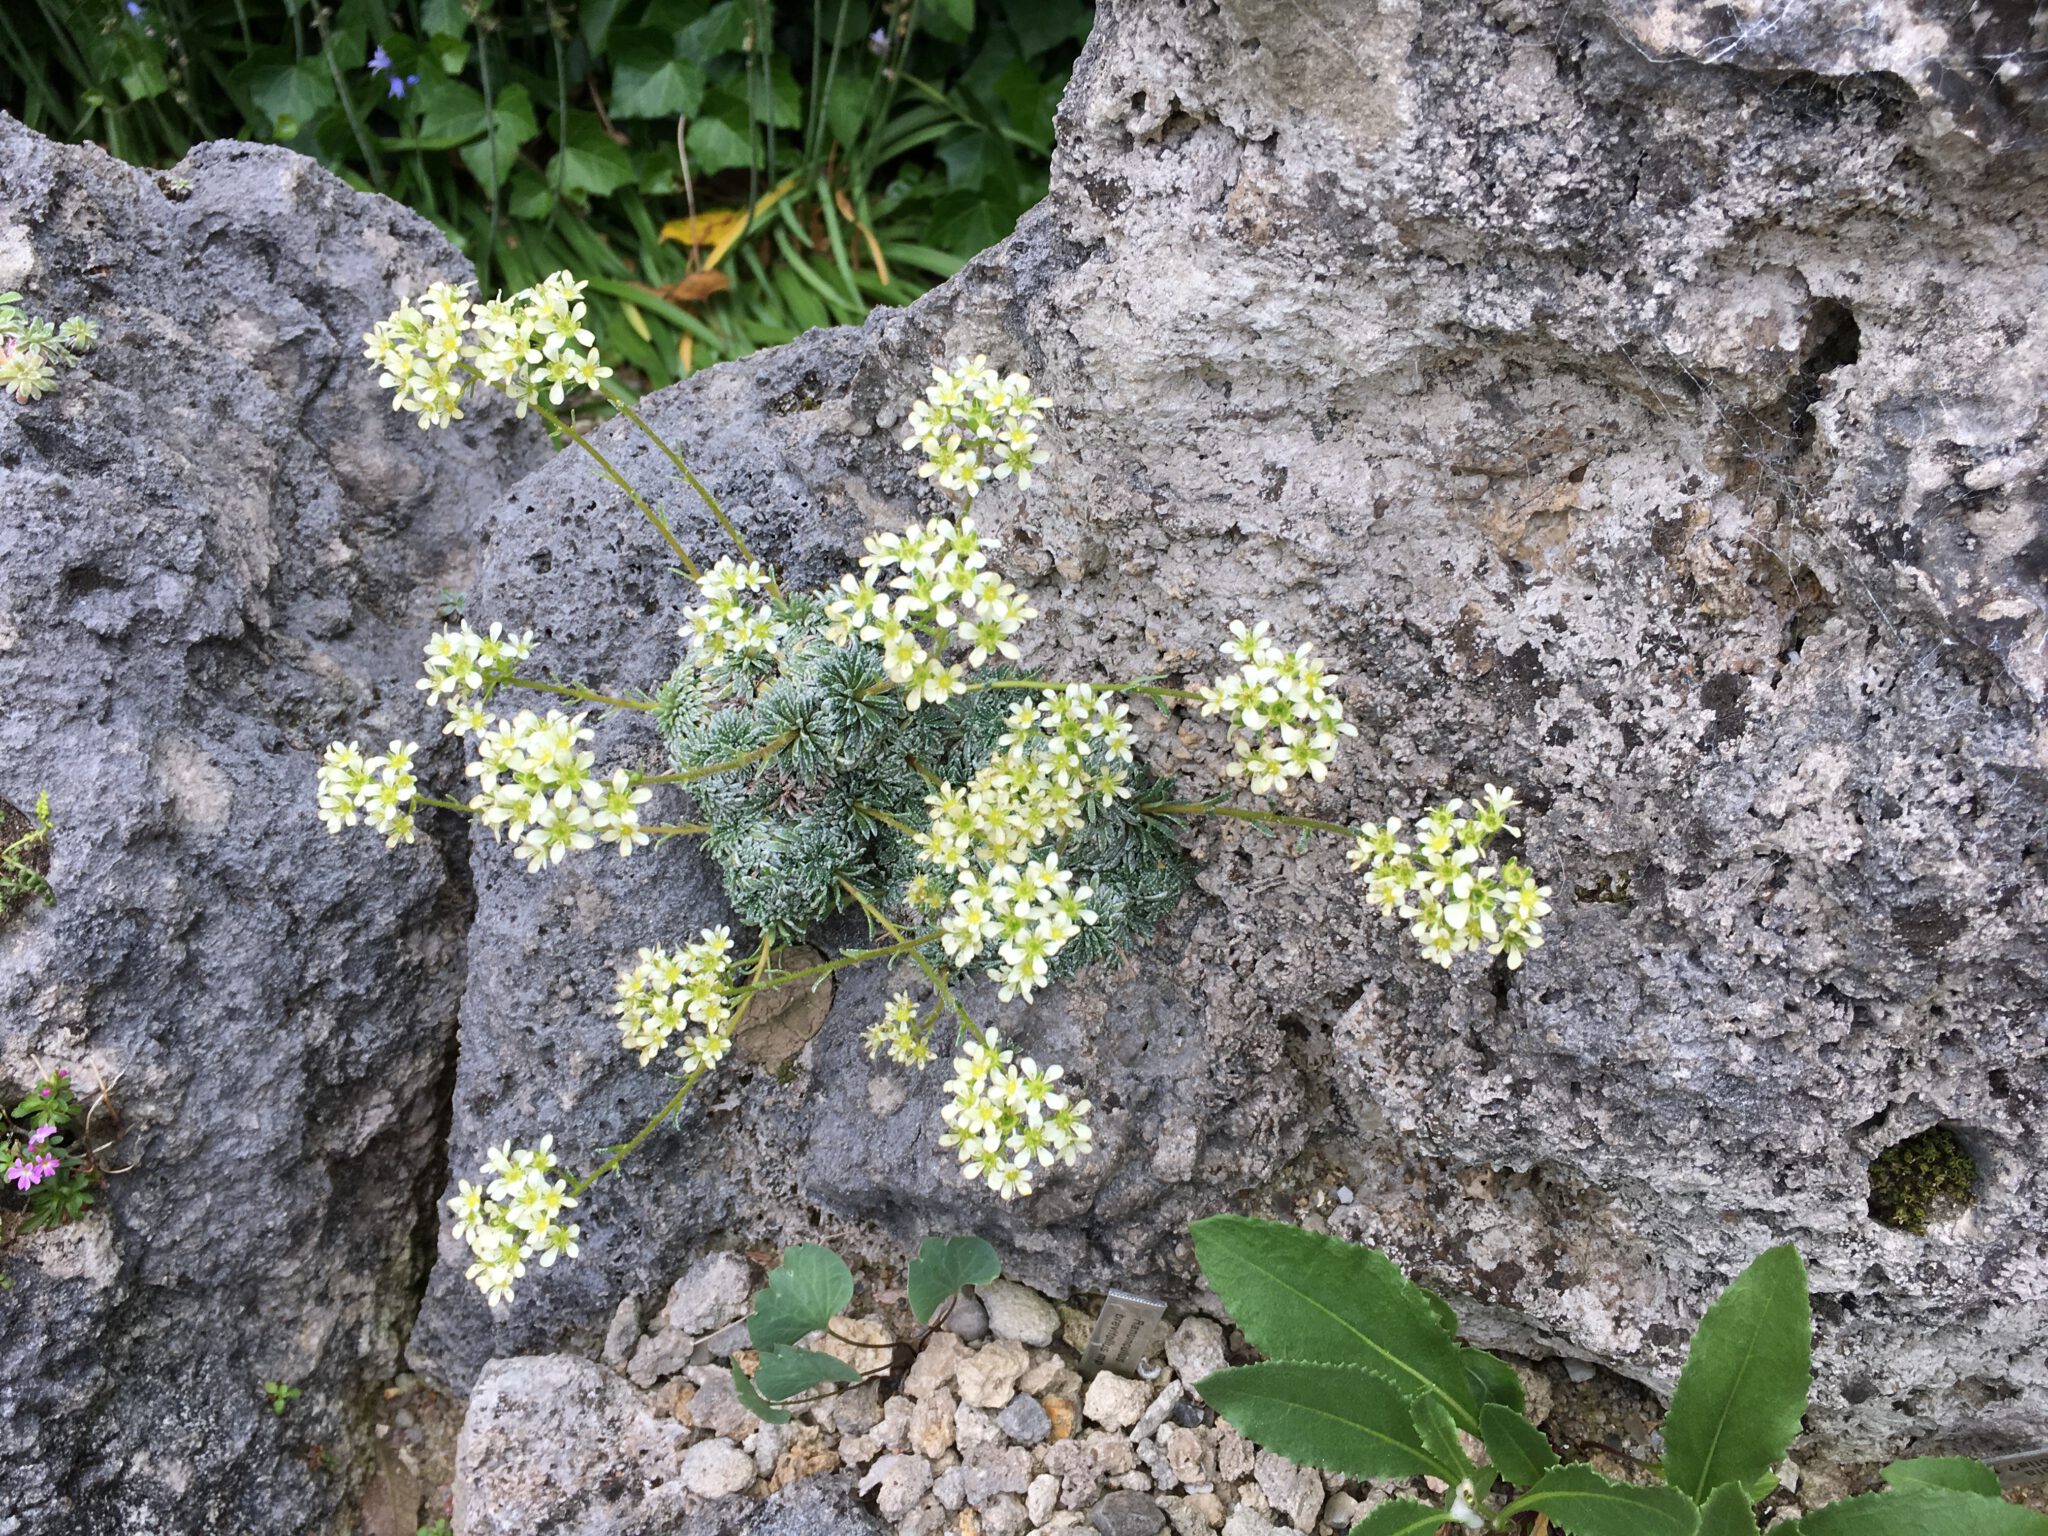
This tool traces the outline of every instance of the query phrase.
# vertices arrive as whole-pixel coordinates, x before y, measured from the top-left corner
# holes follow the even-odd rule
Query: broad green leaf
[[[626,151],[608,135],[595,114],[572,110],[565,128],[557,117],[556,124],[560,147],[549,168],[549,177],[565,196],[603,196],[635,181],[634,166]]]
[[[695,61],[675,55],[669,34],[658,32],[621,32],[614,38],[611,112],[614,118],[674,117],[679,114],[694,114],[703,98],[704,74]]]
[[[1425,1301],[1441,1327],[1446,1334],[1455,1336],[1458,1330],[1458,1320],[1455,1311],[1443,1297],[1433,1291],[1418,1286]]]
[[[907,1295],[915,1320],[921,1324],[929,1322],[941,1304],[967,1284],[985,1284],[1001,1276],[1001,1264],[993,1247],[979,1237],[929,1238],[923,1240],[918,1255],[908,1264]]]
[[[1475,1398],[1479,1404],[1495,1403],[1518,1415],[1526,1406],[1521,1378],[1507,1362],[1483,1350],[1465,1346],[1459,1353]]]
[[[858,1383],[862,1374],[847,1363],[824,1353],[778,1343],[762,1349],[753,1382],[760,1393],[772,1400],[789,1399],[827,1382]]]
[[[1356,1364],[1376,1373],[1406,1396],[1425,1392],[1447,1405],[1461,1429],[1478,1432],[1477,1404],[1453,1339],[1444,1331],[1423,1290],[1409,1282],[1383,1254],[1283,1224],[1235,1216],[1216,1216],[1192,1224],[1198,1264],[1246,1337],[1268,1359]]]
[[[1703,1507],[1698,1536],[1758,1536],[1758,1528],[1748,1491],[1733,1482],[1718,1487]]]
[[[964,42],[973,31],[975,19],[975,0],[931,0],[929,8],[921,13],[920,21],[935,37],[952,42]]]
[[[1223,1370],[1206,1376],[1197,1386],[1204,1401],[1250,1440],[1290,1460],[1359,1477],[1396,1478],[1428,1473],[1453,1482],[1455,1469],[1427,1452],[1411,1418],[1408,1402],[1382,1378],[1356,1365],[1279,1361]]]
[[[1894,1488],[1929,1487],[1955,1490],[1994,1499],[2002,1499],[2002,1488],[1996,1473],[1980,1461],[1963,1457],[1921,1457],[1895,1461],[1884,1468],[1881,1475],[1885,1483]]]
[[[749,1339],[758,1350],[777,1344],[792,1344],[824,1326],[850,1303],[854,1288],[851,1272],[840,1258],[826,1247],[806,1244],[787,1249],[781,1265],[769,1275],[766,1288],[754,1294],[754,1310],[747,1320]]]
[[[1780,1462],[1800,1427],[1811,1379],[1811,1318],[1805,1269],[1794,1247],[1782,1244],[1761,1254],[1708,1309],[1691,1344],[1663,1430],[1666,1447],[1665,1474],[1670,1484],[1699,1503],[1724,1482],[1748,1484]]]
[[[1507,1481],[1525,1489],[1533,1486],[1559,1459],[1542,1431],[1515,1412],[1498,1403],[1488,1402],[1480,1408],[1481,1435],[1493,1465]]]
[[[584,0],[578,8],[578,22],[586,50],[593,55],[607,52],[609,32],[621,8],[622,0]]]
[[[751,164],[754,152],[751,132],[720,117],[704,116],[692,121],[687,127],[685,141],[693,174],[702,176]]]
[[[429,36],[460,37],[468,31],[469,19],[462,0],[424,0],[420,10],[422,30]]]
[[[736,1362],[729,1368],[736,1395],[744,1408],[766,1423],[781,1424],[789,1422],[792,1414],[769,1403],[756,1389],[752,1381]]]
[[[681,54],[700,63],[707,62],[720,53],[740,50],[746,47],[753,29],[748,13],[748,0],[722,0],[702,17],[686,26],[677,34],[676,43]]]
[[[1446,1509],[1430,1507],[1409,1499],[1397,1499],[1378,1506],[1350,1528],[1351,1536],[1436,1536],[1449,1518]]]
[[[1782,1527],[1774,1525],[1770,1536],[2048,1536],[2048,1516],[2003,1501],[1945,1488],[1922,1487],[1888,1490],[1836,1502]]]
[[[250,72],[250,97],[276,124],[281,125],[288,121],[301,125],[307,124],[336,102],[332,80],[319,59],[306,59],[293,66],[267,66]]]
[[[1455,1474],[1446,1481],[1456,1482],[1470,1478],[1476,1481],[1479,1471],[1460,1439],[1458,1426],[1447,1407],[1438,1399],[1426,1395],[1409,1399],[1410,1415],[1423,1448],[1438,1464],[1452,1468]]]
[[[518,150],[539,133],[529,96],[524,86],[513,85],[497,95],[490,118],[495,124],[495,156],[493,148],[494,139],[486,124],[480,124],[477,130],[481,136],[458,151],[462,160],[479,182],[487,186],[502,184],[517,162]]]
[[[1674,1488],[1637,1486],[1610,1481],[1583,1464],[1567,1464],[1551,1469],[1524,1495],[1502,1511],[1503,1516],[1535,1511],[1546,1515],[1554,1527],[1573,1536],[1695,1536],[1700,1514],[1694,1502]]]

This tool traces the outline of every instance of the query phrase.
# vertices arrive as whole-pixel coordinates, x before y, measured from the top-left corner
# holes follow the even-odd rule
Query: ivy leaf
[[[753,1311],[747,1319],[749,1339],[758,1350],[778,1344],[792,1344],[823,1327],[849,1304],[855,1291],[851,1272],[838,1256],[823,1246],[806,1244],[787,1249],[781,1265],[769,1275],[766,1287],[755,1293]]]
[[[1919,1487],[1881,1491],[1836,1502],[1783,1526],[1773,1526],[1771,1536],[2048,1536],[2048,1516],[2003,1501],[1945,1488]]]
[[[1717,1488],[1703,1507],[1698,1536],[1758,1536],[1759,1530],[1748,1491],[1738,1484],[1728,1483]]]
[[[468,31],[469,21],[466,9],[460,0],[424,0],[420,13],[422,31],[429,36],[461,37]]]
[[[693,173],[700,175],[710,175],[722,170],[751,165],[753,158],[753,138],[750,130],[727,120],[724,116],[700,116],[687,126],[685,141]]]
[[[1963,1457],[1922,1457],[1895,1461],[1884,1468],[1881,1475],[1885,1483],[1894,1488],[1925,1487],[1940,1488],[1974,1494],[1993,1499],[2002,1499],[2002,1488],[1996,1473],[1980,1461]]]
[[[921,1325],[929,1322],[941,1304],[967,1284],[985,1284],[1001,1276],[1001,1264],[993,1247],[984,1240],[972,1236],[943,1239],[929,1236],[922,1242],[918,1255],[908,1265],[907,1291],[914,1318]]]
[[[1428,1506],[1409,1499],[1396,1499],[1378,1506],[1361,1520],[1350,1527],[1351,1536],[1434,1536],[1448,1520],[1448,1510]]]
[[[1551,1468],[1558,1464],[1558,1459],[1547,1437],[1521,1415],[1496,1402],[1487,1402],[1480,1409],[1481,1435],[1493,1465],[1507,1481],[1525,1489],[1531,1487]]]
[[[767,1424],[783,1424],[790,1421],[790,1413],[771,1404],[757,1391],[752,1381],[736,1362],[729,1369],[736,1394],[743,1407]]]
[[[594,113],[571,111],[564,126],[558,116],[556,126],[560,147],[549,168],[549,176],[565,196],[603,196],[633,182],[637,176],[630,156],[608,135]]]
[[[1692,1500],[1670,1487],[1644,1487],[1610,1481],[1581,1463],[1552,1467],[1529,1491],[1501,1512],[1503,1518],[1532,1511],[1544,1514],[1553,1526],[1573,1536],[1695,1536],[1700,1513]]]
[[[1691,1344],[1664,1427],[1666,1480],[1697,1503],[1726,1481],[1749,1485],[1780,1461],[1800,1428],[1811,1377],[1811,1320],[1806,1271],[1795,1248],[1784,1244],[1760,1254],[1708,1309]]]
[[[1251,1441],[1295,1462],[1366,1478],[1396,1478],[1426,1474],[1455,1482],[1457,1471],[1426,1450],[1409,1412],[1409,1404],[1379,1376],[1357,1365],[1275,1361],[1211,1373],[1197,1385],[1203,1400]]]
[[[288,124],[303,127],[336,103],[332,79],[318,59],[305,59],[294,65],[265,66],[252,71],[249,77],[251,98],[281,133]]]
[[[829,1382],[853,1383],[861,1380],[861,1374],[846,1362],[818,1351],[796,1348],[786,1344],[776,1344],[763,1349],[753,1377],[757,1390],[771,1400],[786,1400]]]
[[[612,41],[613,64],[611,112],[614,118],[666,118],[694,114],[702,100],[705,81],[701,67],[693,60],[676,55],[669,34],[636,30],[619,32]]]
[[[1478,1432],[1477,1406],[1458,1349],[1420,1288],[1409,1282],[1383,1254],[1283,1224],[1235,1216],[1217,1216],[1194,1223],[1191,1229],[1199,1265],[1246,1338],[1269,1359],[1358,1365],[1378,1375],[1402,1395],[1426,1394],[1443,1402],[1463,1430]]]

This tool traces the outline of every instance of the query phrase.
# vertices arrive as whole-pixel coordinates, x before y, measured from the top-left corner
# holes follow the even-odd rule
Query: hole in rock
[[[1937,1125],[1886,1147],[1869,1165],[1869,1213],[1881,1224],[1917,1235],[1925,1235],[1931,1223],[1954,1218],[1976,1204],[1976,1163],[1960,1136],[1949,1126]]]

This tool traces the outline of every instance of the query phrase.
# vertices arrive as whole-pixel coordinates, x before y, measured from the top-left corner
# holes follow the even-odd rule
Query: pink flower
[[[53,1153],[45,1153],[37,1162],[31,1165],[32,1170],[37,1174],[38,1180],[52,1176],[58,1171],[59,1161]]]
[[[29,1135],[27,1145],[31,1150],[56,1133],[55,1125],[45,1125],[38,1128]]]
[[[26,1191],[41,1181],[42,1175],[34,1166],[25,1164],[17,1158],[7,1169],[4,1178],[15,1183],[19,1190]]]

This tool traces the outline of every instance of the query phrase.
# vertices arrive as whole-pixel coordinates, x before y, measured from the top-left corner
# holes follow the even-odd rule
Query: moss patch
[[[1976,1165],[1960,1139],[1946,1126],[1936,1126],[1884,1149],[1869,1166],[1869,1212],[1882,1225],[1924,1236],[1930,1221],[1954,1216],[1974,1205]]]

